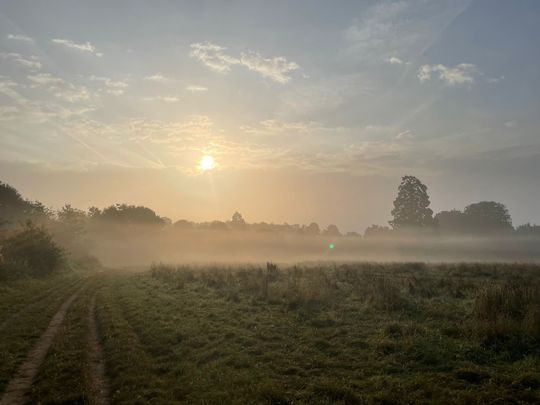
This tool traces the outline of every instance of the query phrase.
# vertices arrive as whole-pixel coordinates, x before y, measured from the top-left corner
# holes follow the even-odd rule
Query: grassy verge
[[[312,403],[389,403],[404,402],[437,403],[451,401],[456,403],[533,402],[540,401],[540,345],[534,334],[518,333],[520,345],[515,345],[516,340],[506,340],[505,328],[495,344],[482,331],[488,321],[479,316],[486,287],[516,282],[532,286],[534,292],[539,291],[540,268],[534,266],[486,265],[427,266],[421,264],[379,265],[353,265],[276,268],[186,268],[154,267],[152,274],[112,274],[99,295],[98,317],[104,336],[105,351],[114,399],[119,403]],[[526,313],[519,315],[520,332],[535,326],[536,300],[529,299]]]
[[[72,274],[47,278],[40,280],[27,280],[18,282],[5,288],[9,289],[6,295],[2,295],[0,299],[1,305],[5,309],[2,322],[3,326],[0,332],[0,393],[4,390],[8,382],[24,359],[31,348],[41,335],[60,306],[76,289],[80,280],[80,275]]]
[[[90,300],[96,289],[97,280],[90,281],[80,293],[69,309],[50,350],[40,368],[39,372],[30,392],[30,402],[36,404],[79,404],[88,403],[88,360],[87,356],[88,338],[88,311]]]
[[[0,325],[7,327],[7,323],[12,316],[22,310],[29,305],[38,301],[50,295],[56,291],[60,291],[67,287],[80,281],[80,274],[73,272],[67,272],[39,278],[28,278],[5,282],[0,282]]]

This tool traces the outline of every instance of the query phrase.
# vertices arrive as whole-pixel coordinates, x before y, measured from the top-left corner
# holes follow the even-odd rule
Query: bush
[[[1,249],[2,265],[4,275],[9,277],[25,275],[36,276],[42,276],[57,271],[63,267],[65,263],[64,252],[52,239],[51,235],[42,227],[35,227],[29,222],[22,231],[4,240]]]

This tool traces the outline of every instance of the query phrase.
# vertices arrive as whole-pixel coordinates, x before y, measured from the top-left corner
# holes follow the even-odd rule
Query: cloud
[[[250,70],[254,71],[262,75],[263,77],[268,78],[276,82],[283,84],[287,83],[291,78],[288,74],[293,71],[299,69],[299,65],[294,62],[287,61],[284,57],[264,58],[259,53],[251,52],[246,54],[242,52],[240,62]]]
[[[17,53],[8,53],[0,52],[0,58],[13,61],[26,68],[30,70],[35,71],[40,70],[42,66],[37,57],[33,56],[29,58],[24,58],[21,54]]]
[[[487,82],[491,84],[498,83],[504,80],[505,78],[504,76],[500,76],[498,77],[491,77],[486,79]]]
[[[397,134],[395,137],[396,140],[406,140],[411,139],[414,137],[410,130],[406,130]]]
[[[154,96],[150,97],[146,97],[141,99],[144,101],[159,101],[167,103],[174,103],[178,102],[182,99],[181,98],[177,96]]]
[[[116,81],[110,78],[106,77],[100,77],[92,75],[90,78],[93,81],[101,82],[105,85],[106,89],[105,91],[106,93],[118,96],[124,94],[125,90],[128,86],[128,83],[124,81]]]
[[[252,135],[268,136],[281,135],[292,135],[324,133],[329,133],[334,134],[345,131],[345,127],[329,127],[315,121],[284,121],[277,119],[268,119],[259,122],[256,126],[243,125],[240,128],[244,133]]]
[[[15,89],[20,86],[10,78],[5,76],[0,75],[0,94],[3,94],[14,101],[19,104],[26,102],[26,99]]]
[[[212,70],[222,73],[230,72],[232,66],[240,63],[239,59],[233,57],[223,52],[227,49],[218,45],[207,42],[195,43],[191,44],[191,49],[190,56],[195,59],[201,62]]]
[[[158,82],[163,83],[168,81],[169,79],[164,76],[160,73],[158,73],[153,75],[145,77],[144,76],[144,80]]]
[[[404,64],[403,60],[400,59],[400,58],[393,56],[387,59],[388,63],[396,65],[400,65]]]
[[[234,65],[243,66],[258,73],[263,77],[268,78],[276,82],[283,84],[287,83],[291,78],[289,74],[294,71],[300,69],[299,65],[294,62],[287,61],[287,59],[283,57],[266,58],[262,56],[257,52],[251,51],[245,53],[241,53],[240,57],[236,57],[232,56],[226,52],[227,48],[207,42],[195,43],[191,44],[191,49],[190,56],[199,61],[209,68],[220,73],[228,73]]]
[[[344,31],[344,38],[348,45],[344,52],[345,58],[364,64],[376,64],[382,60],[388,61],[398,49],[401,55],[406,55],[409,60],[421,55],[439,35],[469,4],[471,0],[455,0],[442,2],[421,0],[378,0],[364,10],[359,18],[355,19],[351,25]]]
[[[35,86],[44,88],[54,94],[54,96],[72,103],[80,101],[89,100],[90,98],[90,94],[88,90],[85,86],[76,85],[65,81],[48,73],[41,73],[34,75],[29,75],[28,78]]]
[[[513,120],[509,121],[508,121],[504,123],[505,127],[509,128],[513,128],[517,127],[518,124],[517,121]]]
[[[466,63],[461,63],[454,67],[450,67],[440,64],[433,65],[427,64],[421,66],[418,71],[417,76],[421,83],[432,79],[434,75],[449,86],[471,85],[474,81],[474,76],[478,73],[478,69],[474,64]]]
[[[34,39],[28,36],[23,35],[19,34],[8,34],[7,37],[9,39],[15,40],[32,43],[34,42]]]
[[[19,114],[19,110],[17,107],[13,106],[0,106],[0,121],[5,121],[12,120],[17,117],[18,112]]]
[[[88,41],[84,43],[75,43],[74,41],[67,39],[60,39],[55,39],[50,40],[54,43],[62,45],[68,48],[91,53],[98,57],[102,57],[103,55],[102,53],[97,51],[96,47]]]
[[[194,85],[190,85],[186,87],[186,90],[193,93],[200,92],[204,92],[208,91],[208,88],[203,86]]]

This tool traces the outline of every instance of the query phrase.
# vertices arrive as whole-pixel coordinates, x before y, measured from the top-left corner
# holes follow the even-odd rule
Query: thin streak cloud
[[[77,43],[69,39],[56,38],[51,40],[52,42],[66,47],[72,49],[93,54],[98,57],[102,57],[103,53],[97,51],[96,47],[88,41],[84,43]]]

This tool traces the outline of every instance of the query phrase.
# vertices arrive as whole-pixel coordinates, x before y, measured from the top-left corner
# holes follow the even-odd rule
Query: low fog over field
[[[102,208],[92,207],[85,211],[66,205],[58,210],[47,208],[38,202],[25,200],[12,186],[1,184],[2,212],[2,237],[8,241],[26,228],[43,227],[73,260],[97,260],[107,266],[144,266],[154,262],[179,263],[210,263],[328,261],[498,261],[524,262],[540,260],[540,226],[527,224],[514,227],[508,209],[501,203],[486,201],[470,204],[462,210],[443,211],[434,215],[431,209],[427,187],[416,177],[404,176],[398,189],[388,225],[372,225],[363,232],[342,233],[337,226],[331,224],[323,227],[314,222],[307,224],[295,224],[249,223],[236,211],[229,220],[197,223],[189,220],[171,220],[160,216],[148,207],[124,204],[117,204]]]

